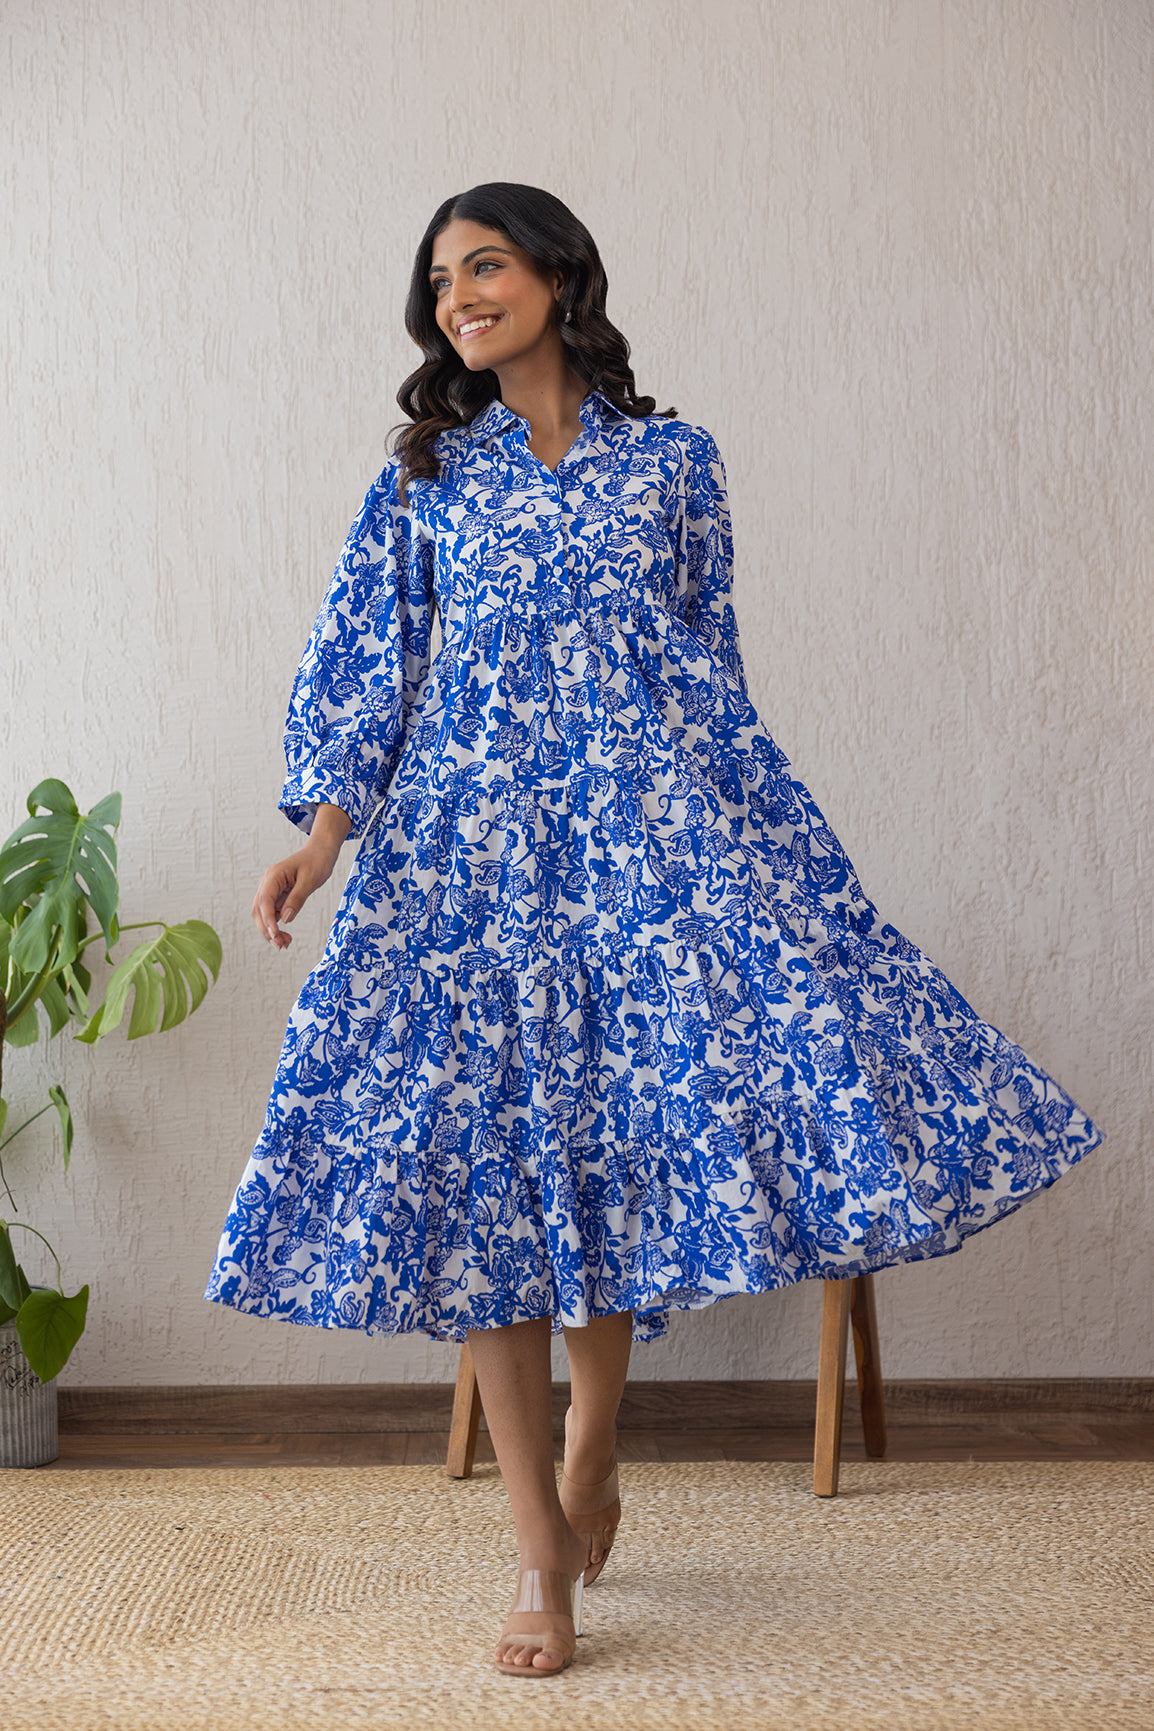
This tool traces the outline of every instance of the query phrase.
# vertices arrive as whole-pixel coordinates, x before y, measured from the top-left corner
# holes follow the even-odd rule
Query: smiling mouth
[[[489,329],[493,328],[502,315],[491,315],[483,318],[468,321],[458,326],[457,333],[459,340],[463,342],[480,335]]]

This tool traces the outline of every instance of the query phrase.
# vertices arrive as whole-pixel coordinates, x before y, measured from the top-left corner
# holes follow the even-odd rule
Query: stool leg
[[[448,1476],[455,1478],[467,1478],[472,1474],[481,1408],[481,1399],[472,1358],[467,1343],[463,1342],[461,1346],[451,1422],[446,1468]]]
[[[873,1458],[885,1456],[887,1438],[877,1327],[873,1275],[869,1272],[851,1281],[850,1313],[857,1370],[859,1395],[866,1453]]]
[[[847,1278],[823,1281],[823,1304],[819,1356],[813,1487],[815,1496],[833,1496],[837,1494],[839,1472],[851,1282]]]

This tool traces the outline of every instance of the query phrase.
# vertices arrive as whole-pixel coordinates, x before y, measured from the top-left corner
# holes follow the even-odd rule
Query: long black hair
[[[399,491],[402,501],[410,478],[437,476],[440,467],[432,445],[441,431],[466,425],[500,393],[496,372],[468,370],[436,321],[436,298],[429,279],[435,237],[456,217],[501,232],[530,256],[541,273],[559,270],[564,278],[557,310],[558,325],[571,369],[630,417],[642,417],[655,412],[655,398],[637,396],[627,340],[605,315],[607,277],[591,234],[560,199],[542,189],[516,183],[492,182],[446,199],[434,214],[417,249],[405,310],[406,330],[423,352],[424,360],[401,384],[396,400],[410,421],[390,431],[397,435],[393,451],[401,457]],[[673,408],[660,412],[667,417],[677,414]]]

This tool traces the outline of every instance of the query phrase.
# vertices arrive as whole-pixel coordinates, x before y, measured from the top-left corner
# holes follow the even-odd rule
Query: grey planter
[[[43,1384],[29,1364],[20,1346],[15,1321],[11,1320],[0,1326],[0,1467],[31,1468],[56,1460],[58,1453],[58,1392],[56,1379]]]

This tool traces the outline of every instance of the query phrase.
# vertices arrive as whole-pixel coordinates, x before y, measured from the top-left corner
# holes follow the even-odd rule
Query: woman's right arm
[[[393,458],[369,491],[352,526],[314,624],[294,681],[285,729],[286,780],[278,803],[290,820],[308,835],[317,809],[328,803],[349,814],[351,837],[362,836],[379,797],[385,792],[402,747],[409,710],[418,698],[429,668],[434,597],[434,547],[412,504],[401,505],[397,497],[398,459]]]
[[[397,500],[397,461],[394,457],[368,492],[349,534],[313,627],[293,685],[285,734],[287,778],[278,804],[308,838],[308,843],[264,873],[252,908],[253,917],[264,936],[280,950],[292,942],[277,920],[291,921],[309,895],[329,878],[344,839],[362,835],[378,797],[384,792],[402,745],[407,714],[427,675],[434,607],[433,548],[408,507]]]
[[[263,935],[278,949],[288,948],[292,941],[291,934],[280,929],[279,921],[291,922],[309,896],[330,877],[342,844],[352,826],[351,818],[339,806],[321,803],[317,807],[307,842],[301,849],[269,868],[261,879],[251,913]]]

